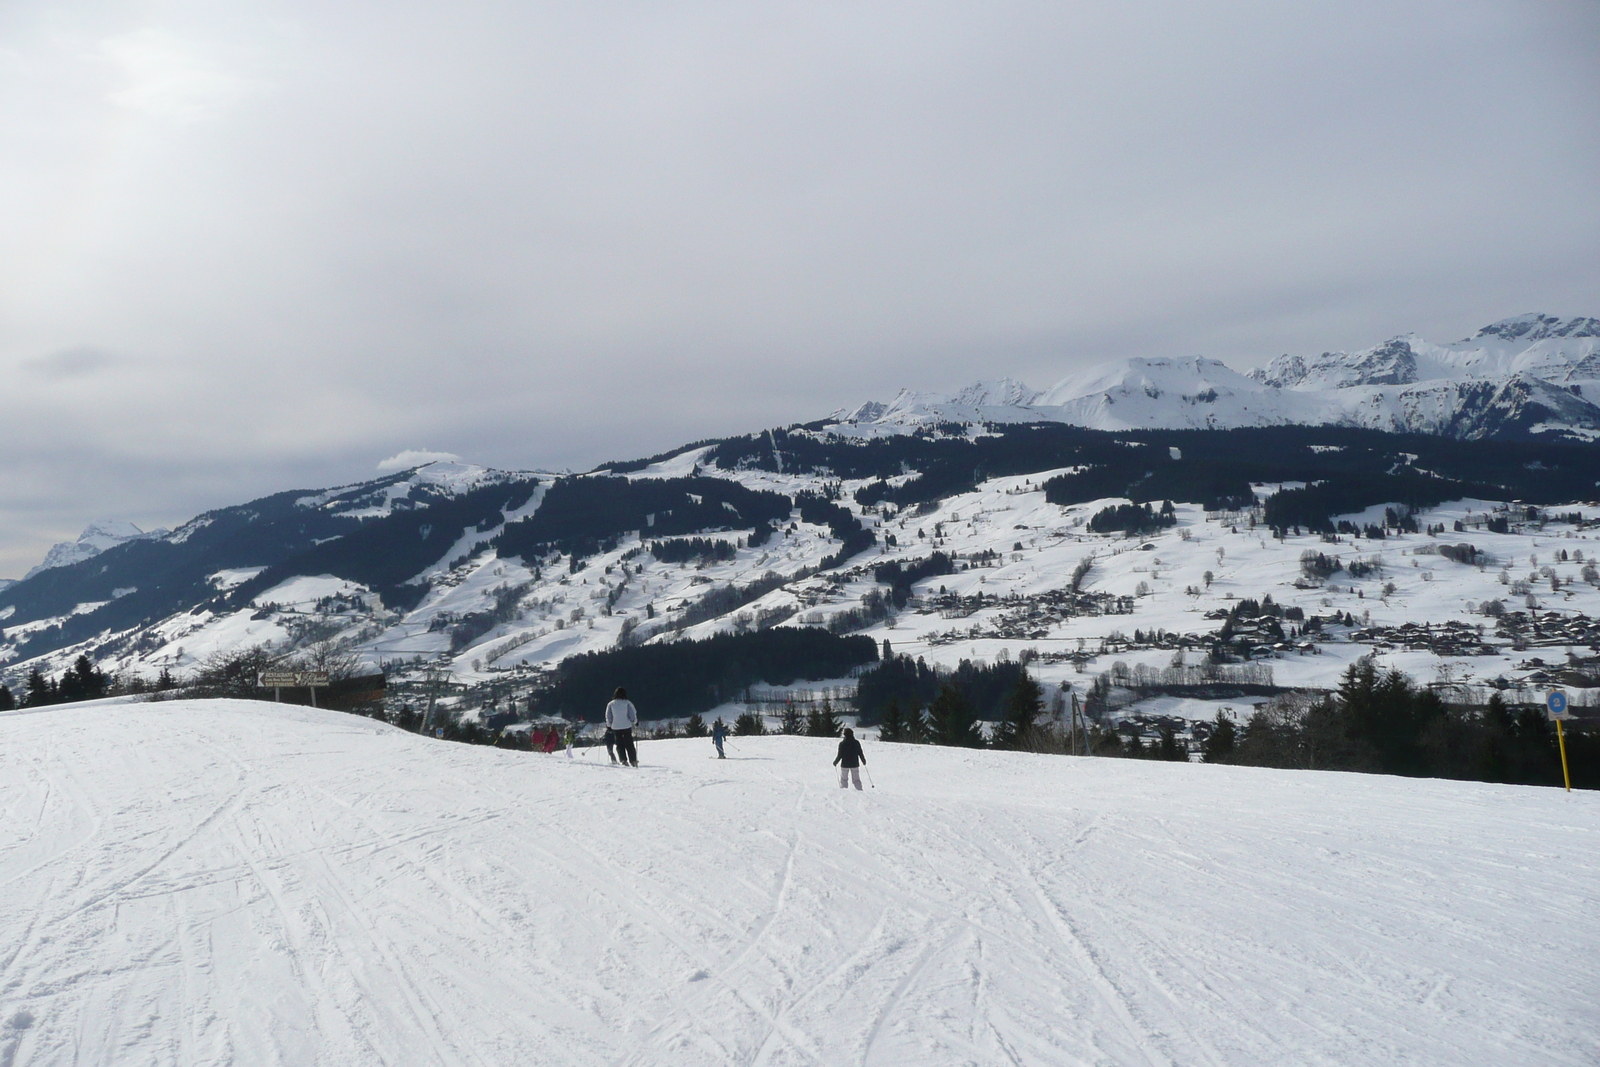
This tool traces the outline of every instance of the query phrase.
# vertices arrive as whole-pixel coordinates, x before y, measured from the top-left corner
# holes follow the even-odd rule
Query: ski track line
[[[302,876],[314,873],[303,869],[306,860],[318,860],[327,876],[323,881],[344,906],[343,912],[362,924],[358,907],[353,904],[327,857],[330,851],[347,856],[352,849],[312,845],[294,852],[294,863],[280,856],[276,865],[262,865],[255,858],[256,849],[236,834],[236,848],[279,914],[295,972],[311,987],[313,1012],[320,1033],[332,1037],[325,1006],[337,1000],[328,996],[327,988],[306,960],[306,937],[292,908],[286,906],[283,887],[275,876],[278,871],[291,870]],[[445,1046],[433,1027],[438,1011],[426,1015],[417,999],[412,980],[397,967],[372,930],[362,925],[374,950],[395,978],[419,1031],[438,1054]],[[342,1008],[338,1009],[346,1030],[360,1040],[371,1054],[384,1063],[392,1062],[372,1040],[367,1032],[375,1021],[358,1020]],[[224,746],[202,739],[202,745],[233,764],[243,777],[256,771]],[[323,938],[339,957],[345,955],[337,946],[335,922],[323,922]],[[367,995],[371,988],[358,977],[365,968],[345,968],[346,975]],[[437,1055],[437,1062],[454,1066],[461,1062],[448,1055]],[[313,892],[312,898],[322,910],[327,901],[321,892]],[[297,837],[302,828],[296,824],[282,827]],[[295,799],[305,799],[307,787],[303,785]],[[324,789],[309,786],[323,796],[332,799]],[[351,805],[338,801],[347,810],[355,811]],[[257,833],[256,846],[265,845]],[[377,1003],[369,994],[362,999]],[[323,910],[325,920],[333,918]],[[257,822],[257,829],[268,824]]]
[[[527,841],[526,850],[537,853],[553,868],[562,870],[577,884],[584,887],[584,900],[602,896],[668,942],[688,959],[697,962],[710,978],[713,974],[710,961],[678,935],[670,922],[642,903],[635,892],[622,897],[616,891],[619,873],[634,883],[633,876],[612,861],[600,855],[577,837],[568,842],[587,856],[590,870],[584,871],[572,862],[570,856],[555,853],[536,839]],[[673,1029],[665,1029],[675,1021],[663,1018],[650,1032],[652,1038],[681,1032],[686,1023],[699,1032],[702,1040],[727,1055],[726,1047],[704,1026],[696,1012],[685,1010]],[[642,1047],[625,1053],[613,1062],[619,1067],[626,1064],[642,1062],[643,1057],[653,1054],[654,1050]],[[678,1007],[686,1007],[677,986],[670,986],[667,994]],[[759,1015],[761,1010],[749,1004],[738,990],[730,987],[728,991],[748,1009]]]
[[[91,841],[98,835],[102,821],[87,799],[88,793],[70,772],[66,775],[77,786],[73,790],[63,789],[42,765],[42,760],[36,758],[30,761],[27,768],[42,790],[35,808],[34,824],[28,838],[8,851],[19,851],[43,835],[45,823],[50,814],[50,800],[58,795],[76,813],[84,816],[94,824],[82,838],[59,845],[56,840],[62,836],[59,831],[51,835],[49,855],[0,880],[0,889],[30,875]]]
[[[952,928],[946,937],[936,944],[930,938],[912,966],[891,991],[885,1003],[879,1011],[865,1038],[859,1062],[862,1067],[868,1067],[873,1048],[887,1019],[899,1006],[930,961],[950,948],[960,936],[962,929],[959,924],[951,923]]]
[[[425,1038],[438,1062],[453,1067],[459,1067],[466,1062],[457,1049],[447,1041],[439,1028],[441,1010],[431,995],[412,978],[407,970],[395,957],[386,941],[378,934],[360,906],[352,899],[348,885],[325,858],[319,858],[325,877],[323,883],[337,899],[343,916],[348,916],[365,935],[369,946],[390,973],[412,1016],[418,1033]],[[481,1065],[485,1063],[475,1052],[471,1057]],[[318,899],[325,900],[319,892]]]
[[[1106,971],[1097,954],[1080,933],[1076,923],[1060,911],[1059,907],[1034,880],[1035,897],[1047,917],[1058,932],[1062,943],[1078,961],[1115,1016],[1137,1040],[1136,1045],[1152,1067],[1169,1067],[1174,1061],[1159,1049],[1156,1033],[1138,1021],[1136,1011],[1129,997]],[[1167,1021],[1174,1024],[1213,1067],[1226,1067],[1225,1063],[1207,1043],[1188,1030],[1176,1013],[1164,1013]],[[1156,987],[1170,1000],[1172,996],[1157,983]],[[1153,974],[1146,968],[1140,967],[1142,971],[1153,981]],[[1033,874],[1024,868],[1022,873],[1031,879]]]
[[[11,953],[0,966],[0,980],[4,980],[6,989],[16,988],[17,980],[12,977],[17,962],[36,945],[41,928],[50,928],[59,918],[51,915],[51,905],[64,896],[61,885],[62,874],[50,873],[45,878],[30,906],[26,908],[27,923]],[[91,794],[70,770],[66,776],[75,788],[61,791],[70,798],[73,812],[88,812],[94,825],[86,836],[55,852],[3,884],[8,885],[23,878],[43,873],[74,852],[95,840],[99,835],[103,822],[99,809],[90,799]],[[86,867],[76,865],[71,872],[71,884],[66,890],[74,890],[81,886],[86,876]],[[48,775],[41,770],[41,777],[48,780]]]
[[[750,953],[760,944],[784,910],[792,882],[796,858],[802,839],[800,831],[796,828],[790,835],[789,845],[778,889],[769,913],[756,931],[747,938],[746,942],[733,959],[726,962],[721,969],[724,975],[730,974],[739,968]]]
[[[517,937],[518,933],[508,927],[499,913],[460,885],[443,867],[423,856],[402,857],[403,873],[408,872],[420,881],[425,881],[475,915],[491,931],[507,942]],[[476,828],[500,815],[492,811],[479,820],[454,820],[450,826],[412,834],[394,842],[396,847],[450,831],[460,831],[462,822]],[[308,787],[335,803],[339,803],[376,839],[382,839],[382,832],[364,812],[354,805],[345,804],[321,787],[315,785]],[[522,959],[554,986],[559,986],[569,981],[569,976],[552,967],[535,953]],[[560,1035],[536,1016],[525,1016],[524,1021],[540,1028],[544,1048],[560,1048]],[[326,859],[328,854],[347,855],[352,850],[341,848],[330,853],[309,852],[305,855],[317,855],[332,870]],[[397,907],[406,907],[404,903],[385,893]],[[391,883],[384,882],[374,888],[381,892]],[[387,846],[373,851],[389,851]],[[435,1005],[433,1017],[440,1015]],[[563,1057],[568,1062],[577,1062],[567,1057]]]
[[[805,1046],[805,1037],[796,1033],[775,1014],[752,1000],[728,978],[729,964],[720,966],[678,934],[673,922],[656,910],[638,889],[638,877],[607,857],[603,857],[583,841],[575,840],[570,842],[588,856],[591,864],[611,872],[608,878],[578,878],[593,893],[601,893],[618,900],[611,891],[620,881],[626,881],[630,894],[621,904],[683,954],[700,965],[702,970],[750,1011],[770,1024],[771,1032],[779,1032],[788,1043],[813,1062],[822,1062],[817,1052]],[[788,891],[801,834],[796,830],[790,837],[790,848],[774,907],[765,922],[738,951],[737,964],[749,955],[776,920]],[[673,1021],[662,1019],[650,1033],[665,1035],[675,1030],[661,1030]],[[548,849],[536,846],[554,865],[566,865]],[[633,1062],[649,1052],[641,1049],[618,1062]],[[806,795],[802,786],[794,803],[799,809]],[[696,1022],[696,1026],[708,1040],[716,1041],[713,1035]],[[501,790],[496,790],[502,798],[511,799]],[[683,774],[670,768],[661,768],[675,774]]]
[[[848,955],[825,975],[812,981],[810,988],[784,1006],[779,1013],[779,1018],[786,1020],[796,1011],[818,996],[831,984],[834,979],[850,970],[873,951],[884,931],[888,913],[885,909],[880,912],[877,920],[868,936],[864,937],[860,947]],[[775,1027],[763,1041],[756,1056],[752,1061],[752,1067],[758,1067],[766,1062],[773,1046],[772,1038],[776,1031]],[[847,993],[855,987],[848,985],[844,988]]]
[[[1153,969],[1143,963],[1136,953],[1129,953],[1130,962],[1146,977],[1147,985],[1165,998],[1169,1006],[1165,1014],[1166,1022],[1176,1027],[1213,1067],[1226,1067],[1225,1060],[1213,1046],[1184,1021],[1183,1003]],[[1043,889],[1039,871],[1034,870],[1016,850],[1014,846],[1003,843],[999,845],[1016,866],[1019,872],[1044,900],[1049,898]],[[1025,826],[1015,825],[1010,830],[1017,837],[999,836],[994,840],[1000,842],[1021,838],[1028,841],[1032,852],[1044,852],[1044,847]],[[1089,894],[1079,895],[1083,908],[1099,917],[1103,928],[1110,925],[1101,908],[1094,902]],[[1165,821],[1160,820],[1161,829],[1176,841]],[[1051,910],[1059,910],[1052,903]]]
[[[678,934],[672,922],[635,894],[628,899],[618,902],[686,957],[695,962],[750,1011],[781,1032],[787,1041],[799,1052],[814,1063],[825,1065],[826,1061],[809,1044],[807,1037],[780,1022],[776,1015],[749,997],[735,984],[729,982],[720,974],[715,962],[698,948]],[[574,842],[598,866],[608,866],[627,877],[631,883],[635,878],[610,861],[601,859],[585,844]],[[554,864],[560,861],[546,849],[540,848]],[[591,884],[604,885],[598,878]]]
[[[1054,930],[1058,941],[1089,981],[1102,1003],[1133,1041],[1134,1047],[1151,1067],[1173,1067],[1173,1061],[1156,1047],[1155,1035],[1137,1019],[1128,997],[1108,974],[1096,954],[1068,917],[1063,914],[1045,892],[1034,872],[1013,852],[1002,845],[1001,852],[1030,888],[1040,913],[1046,919],[1046,928]],[[990,835],[988,841],[999,842],[1000,836]]]
[[[279,916],[286,951],[291,968],[310,995],[310,1004],[319,1039],[330,1041],[337,1030],[327,1012],[338,1010],[350,1035],[362,1041],[374,1058],[385,1064],[393,1063],[367,1036],[366,1028],[337,1005],[320,976],[320,970],[309,964],[306,934],[298,917],[286,903],[284,889],[272,872],[265,869],[254,860],[252,847],[243,839],[242,832],[236,829],[236,846],[254,875],[255,881]]]

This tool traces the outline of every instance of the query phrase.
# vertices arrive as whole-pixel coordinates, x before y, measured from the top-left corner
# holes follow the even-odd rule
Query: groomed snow
[[[873,791],[841,793],[830,778],[831,742],[793,738],[736,739],[729,761],[713,761],[708,741],[645,742],[640,771],[612,768],[595,749],[574,760],[431,741],[356,717],[256,702],[180,702],[45,710],[0,715],[0,1005],[0,1062],[7,1064],[1133,1064],[1593,1064],[1600,1044],[1600,928],[1593,920],[1600,866],[1600,794],[1373,777],[868,745]]]

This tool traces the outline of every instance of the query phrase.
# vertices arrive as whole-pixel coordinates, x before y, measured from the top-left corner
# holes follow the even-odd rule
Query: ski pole
[[[865,770],[867,774],[868,781],[871,788],[875,789],[875,784],[872,779],[869,768],[868,770],[865,764],[863,764],[863,770]]]

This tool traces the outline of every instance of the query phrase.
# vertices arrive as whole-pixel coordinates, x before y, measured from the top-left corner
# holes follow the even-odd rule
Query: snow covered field
[[[640,771],[613,768],[593,749],[574,760],[431,741],[356,717],[254,702],[55,706],[0,716],[0,1065],[63,1064],[1133,1064],[1572,1064],[1600,1063],[1600,795],[1490,785],[868,744],[874,790],[841,794],[830,774],[831,742],[796,738],[738,739],[724,763],[704,740],[643,743]]]

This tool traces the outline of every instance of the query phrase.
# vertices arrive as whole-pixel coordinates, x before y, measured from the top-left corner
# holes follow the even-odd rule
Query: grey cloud
[[[1600,209],[1591,178],[1600,166],[1600,6],[1577,0],[1357,0],[1344,4],[971,2],[580,5],[279,0],[154,8],[121,0],[72,6],[24,0],[0,9],[0,103],[0,229],[0,425],[27,437],[42,486],[71,484],[47,503],[0,481],[0,530],[18,559],[44,552],[34,515],[71,527],[105,512],[170,525],[183,510],[302,482],[350,480],[418,443],[498,466],[581,467],[702,437],[807,419],[905,385],[940,390],[1004,372],[1042,386],[1089,362],[1132,355],[1205,353],[1244,367],[1282,353],[1360,347],[1408,330],[1447,340],[1519,311],[1600,314]],[[85,338],[140,360],[63,374]]]
[[[77,378],[93,375],[113,366],[120,361],[117,356],[105,350],[92,347],[81,346],[62,349],[41,357],[25,361],[23,366],[34,375],[47,379]]]

